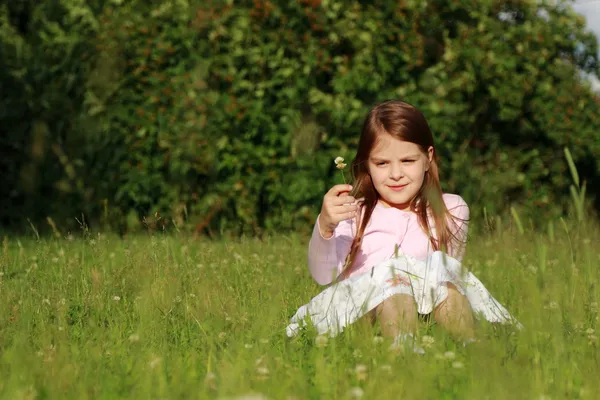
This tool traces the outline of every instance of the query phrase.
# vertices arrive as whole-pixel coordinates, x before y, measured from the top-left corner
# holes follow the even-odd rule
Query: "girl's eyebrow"
[[[418,153],[413,155],[409,155],[401,157],[400,156],[400,160],[415,159],[419,157]],[[370,158],[371,160],[384,161],[388,159],[384,157],[372,156]]]

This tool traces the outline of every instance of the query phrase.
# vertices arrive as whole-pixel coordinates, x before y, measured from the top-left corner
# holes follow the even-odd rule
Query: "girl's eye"
[[[377,166],[381,166],[386,164],[386,162],[377,162],[376,164]]]
[[[402,162],[407,163],[412,163],[416,161],[414,160],[405,160]]]

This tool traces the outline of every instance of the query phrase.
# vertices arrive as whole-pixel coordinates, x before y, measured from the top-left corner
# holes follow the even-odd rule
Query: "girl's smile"
[[[388,185],[389,188],[394,191],[400,191],[404,189],[408,184],[403,184],[405,185],[398,185],[394,186]]]

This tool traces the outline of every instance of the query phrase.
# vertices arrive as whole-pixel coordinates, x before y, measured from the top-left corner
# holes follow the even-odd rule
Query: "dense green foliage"
[[[525,327],[521,332],[484,323],[477,323],[478,343],[463,347],[437,325],[419,324],[419,340],[431,344],[424,355],[400,354],[387,350],[391,341],[380,338],[378,325],[357,324],[348,328],[342,335],[326,341],[310,332],[290,340],[284,330],[295,310],[323,289],[312,281],[306,267],[306,237],[296,235],[265,239],[214,241],[193,239],[188,235],[136,235],[121,240],[115,235],[89,235],[71,240],[63,238],[4,238],[0,248],[0,399],[194,398],[199,399],[358,399],[396,399],[400,398],[447,399],[596,399],[600,386],[600,354],[598,350],[599,310],[598,229],[567,223],[548,236],[525,229],[524,236],[508,226],[491,234],[472,237],[464,263]]]
[[[342,180],[331,162],[336,155],[352,158],[364,114],[373,103],[389,98],[401,98],[421,108],[432,126],[441,158],[444,190],[461,194],[472,205],[484,206],[489,214],[501,214],[514,205],[541,221],[568,211],[570,178],[562,149],[568,146],[593,198],[599,199],[600,176],[600,101],[581,77],[581,71],[600,76],[597,41],[567,3],[473,1],[359,1],[325,0],[219,2],[183,0],[152,2],[133,1],[23,0],[0,5],[0,141],[1,225],[24,228],[26,217],[36,223],[50,216],[71,230],[76,217],[124,230],[128,221],[140,219],[147,224],[186,227],[209,233],[234,232],[258,233],[278,229],[305,229],[313,221],[325,190]]]

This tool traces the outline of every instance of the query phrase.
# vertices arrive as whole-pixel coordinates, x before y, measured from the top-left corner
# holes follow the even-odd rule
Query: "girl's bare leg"
[[[401,294],[396,294],[385,300],[366,316],[372,321],[378,320],[380,324],[383,336],[390,337],[395,337],[401,333],[415,333],[417,325],[417,318],[416,305],[412,296]]]
[[[434,320],[439,324],[449,331],[450,334],[463,340],[474,339],[475,335],[473,314],[468,301],[466,297],[459,292],[454,284],[448,283],[448,296],[434,311]]]

